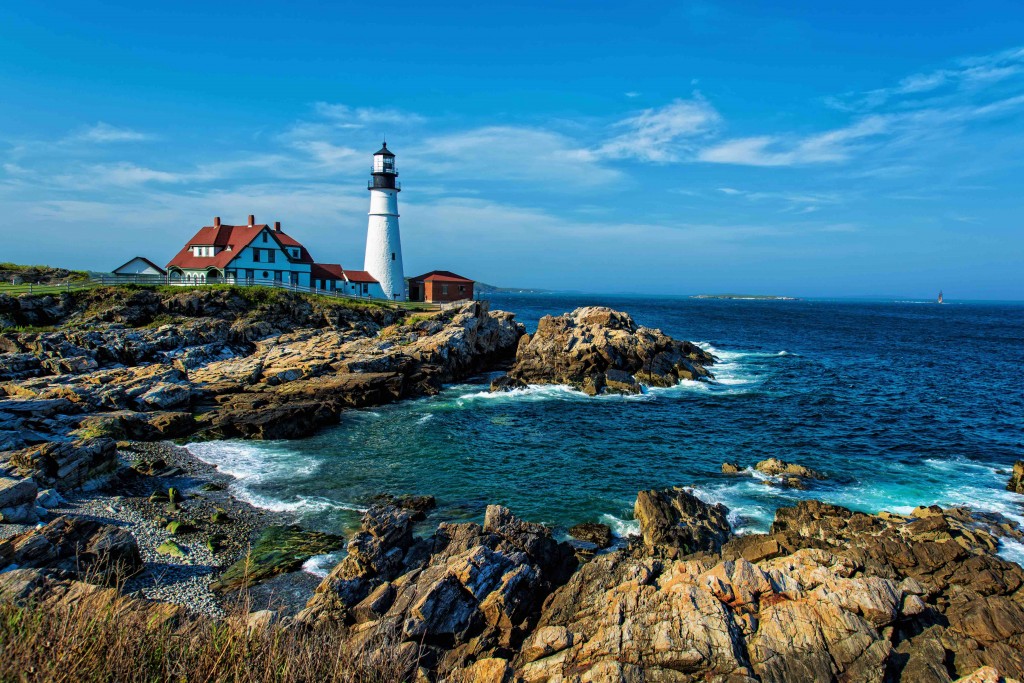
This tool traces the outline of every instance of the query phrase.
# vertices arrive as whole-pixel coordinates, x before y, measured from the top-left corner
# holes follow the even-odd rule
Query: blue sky
[[[398,156],[404,254],[408,274],[440,267],[496,284],[607,292],[693,293],[722,291],[820,296],[883,295],[931,297],[942,288],[950,298],[1024,299],[1024,7],[1018,2],[928,3],[710,2],[331,3],[85,2],[6,3],[0,9],[0,202],[3,213],[1,259],[108,270],[139,253],[164,264],[194,231],[218,215],[228,222],[278,220],[320,260],[361,268],[370,157],[385,134]]]

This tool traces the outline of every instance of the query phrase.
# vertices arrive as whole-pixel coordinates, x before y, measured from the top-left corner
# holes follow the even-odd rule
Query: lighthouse
[[[407,300],[400,237],[397,198],[400,186],[396,179],[398,174],[395,167],[395,157],[384,142],[382,148],[373,155],[373,164],[368,189],[370,193],[370,205],[364,265],[364,270],[379,282],[385,296],[393,300]]]

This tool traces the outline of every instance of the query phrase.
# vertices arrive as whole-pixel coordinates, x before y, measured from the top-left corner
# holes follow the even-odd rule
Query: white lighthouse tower
[[[373,155],[372,179],[367,183],[370,194],[370,206],[364,265],[364,269],[380,283],[385,296],[393,300],[407,300],[399,228],[397,197],[400,187],[396,180],[395,156],[387,147],[385,142],[380,150]]]

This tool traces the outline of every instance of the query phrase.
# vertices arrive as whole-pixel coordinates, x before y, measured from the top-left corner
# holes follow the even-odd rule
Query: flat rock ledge
[[[638,326],[628,314],[605,307],[584,307],[567,314],[542,317],[534,335],[525,335],[519,341],[514,362],[508,373],[492,382],[492,391],[523,388],[530,384],[565,384],[592,396],[604,393],[637,394],[642,392],[642,386],[665,387],[675,386],[682,380],[696,380],[713,377],[708,368],[715,360],[710,354],[691,342],[675,340],[656,329]]]

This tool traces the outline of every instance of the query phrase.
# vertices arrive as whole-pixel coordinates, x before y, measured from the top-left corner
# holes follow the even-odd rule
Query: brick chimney
[[[213,220],[213,227],[218,228],[221,226],[221,220],[219,216],[215,216]]]
[[[274,228],[275,231],[280,232],[281,230],[281,222],[279,221],[275,221]]]
[[[252,228],[255,224],[255,216],[251,214],[248,217],[248,226]]]

